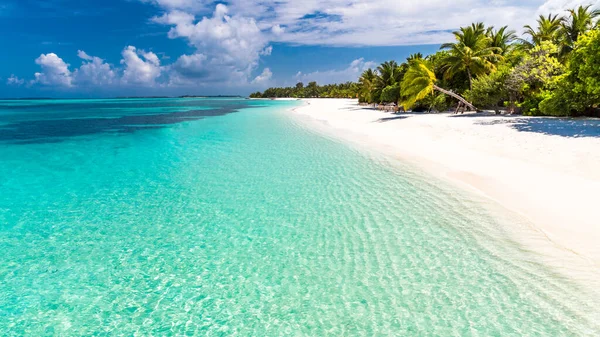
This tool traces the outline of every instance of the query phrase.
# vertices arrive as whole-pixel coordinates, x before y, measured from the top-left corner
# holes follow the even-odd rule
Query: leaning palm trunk
[[[418,101],[433,93],[434,89],[438,91],[455,98],[467,106],[474,110],[478,110],[472,104],[459,95],[451,91],[447,90],[435,85],[436,79],[434,72],[430,69],[430,65],[425,60],[414,60],[410,65],[405,75],[401,86],[402,88],[401,96],[403,96],[402,103],[406,109],[410,109]]]
[[[477,110],[475,106],[459,95],[451,91],[441,88],[438,86],[434,84],[433,89],[438,91],[455,98],[473,110]]]

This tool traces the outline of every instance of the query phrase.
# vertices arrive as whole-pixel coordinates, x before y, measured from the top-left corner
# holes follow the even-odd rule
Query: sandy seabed
[[[539,234],[536,239],[528,238],[529,248],[547,255],[554,265],[577,271],[585,270],[587,275],[599,282],[600,264],[600,120],[576,120],[514,116],[502,116],[470,113],[461,115],[449,113],[434,114],[390,113],[359,106],[356,100],[332,99],[306,99],[303,106],[292,110],[295,114],[325,127],[320,128],[346,139],[383,151],[403,161],[413,163],[429,173],[447,180],[472,192],[478,193],[485,199],[525,218],[533,230]]]

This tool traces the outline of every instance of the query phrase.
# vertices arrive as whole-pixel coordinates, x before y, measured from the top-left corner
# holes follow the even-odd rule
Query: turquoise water
[[[0,336],[169,336],[598,336],[600,302],[583,289],[537,261],[534,255],[504,235],[497,221],[477,202],[406,165],[391,165],[385,160],[311,131],[283,111],[299,103],[226,99],[150,99],[144,100],[0,101]]]

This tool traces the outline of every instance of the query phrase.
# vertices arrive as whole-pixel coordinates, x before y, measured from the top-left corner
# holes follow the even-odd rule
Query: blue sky
[[[491,0],[458,0],[451,2],[443,0],[402,1],[398,0],[235,0],[224,2],[195,0],[0,0],[0,42],[3,47],[0,53],[0,97],[91,97],[137,95],[244,94],[270,86],[294,85],[297,81],[327,83],[354,80],[364,70],[388,59],[402,60],[414,52],[431,53],[436,51],[440,43],[451,40],[451,30],[475,21],[482,21],[496,26],[509,25],[516,30],[535,19],[536,15],[550,12],[561,13],[565,9],[590,1],[568,0]]]

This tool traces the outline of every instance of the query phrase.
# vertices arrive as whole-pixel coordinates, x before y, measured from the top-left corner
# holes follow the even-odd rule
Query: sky
[[[453,40],[451,32],[470,23],[481,21],[496,27],[507,25],[520,32],[524,24],[533,24],[539,14],[558,13],[581,4],[600,5],[600,0],[422,0],[416,1],[386,0],[236,0],[219,2],[202,0],[0,0],[0,98],[35,97],[84,97],[210,95],[243,95],[272,86],[291,86],[298,82],[316,81],[320,84],[350,81],[356,81],[362,71],[388,60],[402,61],[412,53],[420,52],[426,55],[437,51],[440,44]]]

